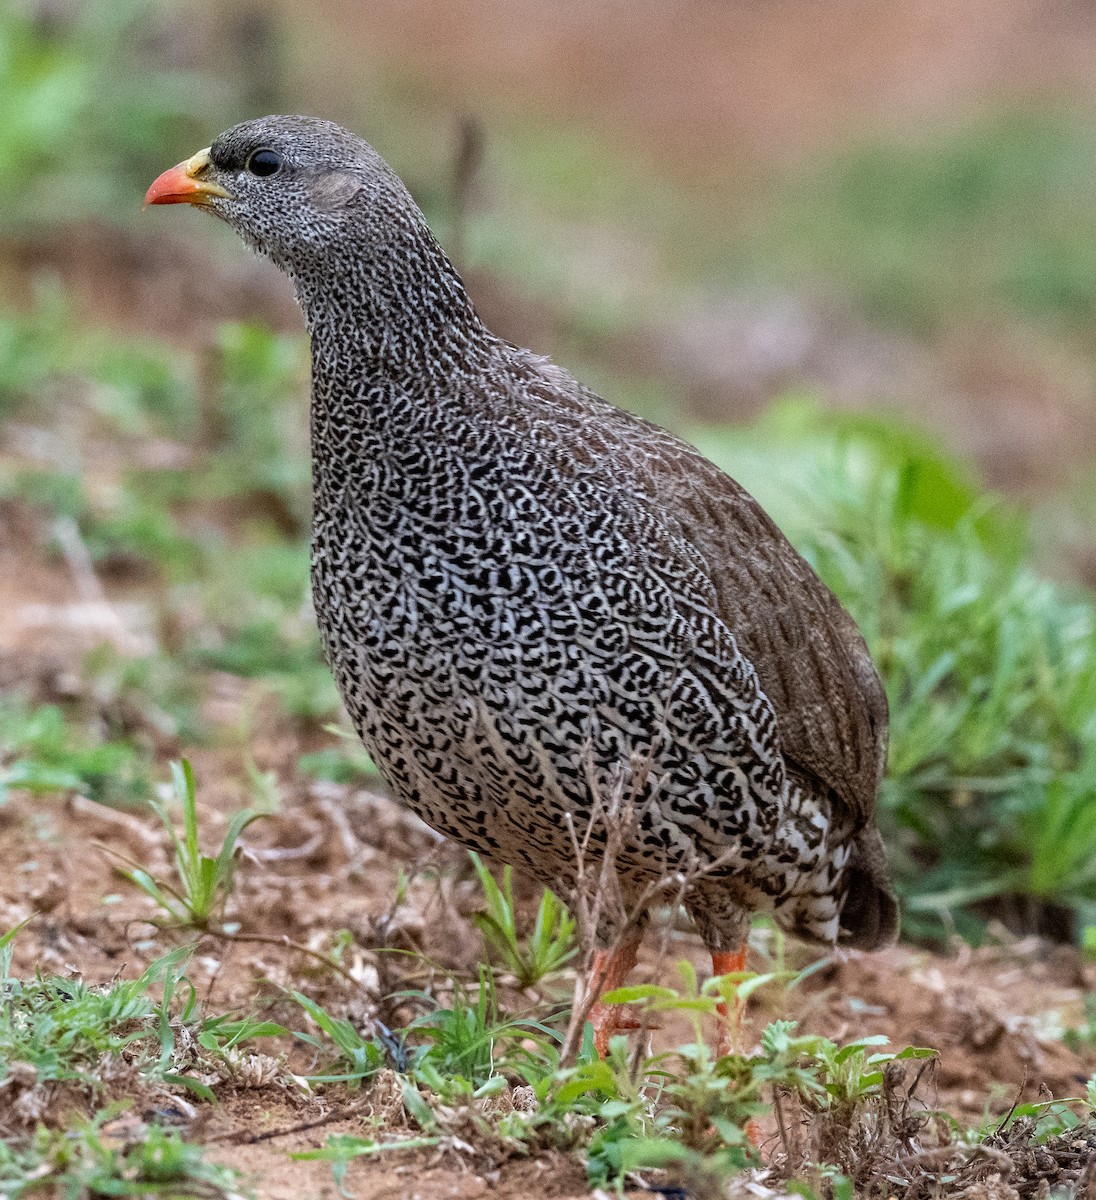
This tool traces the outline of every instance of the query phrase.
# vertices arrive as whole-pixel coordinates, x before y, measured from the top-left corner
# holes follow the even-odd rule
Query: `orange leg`
[[[729,1013],[725,1002],[720,1001],[717,1007],[718,1023],[717,1056],[721,1057],[740,1047],[744,1005],[736,999],[733,1008],[733,1013]],[[735,952],[711,951],[713,975],[721,975],[740,972],[746,969],[747,945],[744,941],[742,946]]]
[[[629,938],[610,951],[598,950],[595,955],[590,974],[587,994],[598,997],[587,1016],[593,1027],[595,1048],[599,1056],[604,1058],[608,1051],[609,1039],[617,1033],[638,1027],[627,1016],[623,1005],[604,1005],[600,999],[602,995],[623,985],[627,976],[636,963],[641,934]]]
[[[741,1048],[742,1024],[745,1006],[736,999],[731,1014],[722,1000],[717,1007],[718,1023],[717,1057],[721,1057],[733,1051],[738,1052]],[[739,950],[732,952],[712,951],[713,976],[741,972],[746,969],[747,945],[744,941]],[[746,1122],[745,1133],[749,1144],[756,1148],[760,1145],[760,1131],[756,1122],[751,1119]]]

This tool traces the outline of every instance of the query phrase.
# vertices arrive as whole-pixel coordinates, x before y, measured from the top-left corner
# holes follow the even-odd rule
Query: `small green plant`
[[[499,1062],[504,1056],[512,1068],[521,1060],[535,1057],[523,1044],[530,1042],[540,1046],[542,1054],[559,1038],[555,1031],[537,1020],[506,1017],[501,1014],[493,972],[482,966],[475,992],[458,983],[454,984],[452,1002],[448,1007],[439,1006],[413,1020],[407,1033],[425,1039],[425,1044],[416,1049],[412,1057],[412,1071],[418,1075],[427,1072],[426,1080],[432,1087],[440,1078],[465,1080],[475,1090],[499,1074]]]
[[[538,1087],[544,1113],[560,1121],[568,1111],[593,1116],[598,1124],[587,1149],[590,1182],[601,1185],[619,1180],[630,1170],[664,1168],[702,1194],[756,1159],[748,1134],[751,1121],[776,1109],[782,1124],[779,1096],[839,1130],[846,1130],[858,1114],[884,1102],[884,1070],[893,1061],[931,1058],[936,1052],[911,1046],[896,1053],[879,1049],[887,1039],[869,1037],[841,1046],[817,1035],[797,1035],[795,1022],[776,1021],[765,1028],[757,1051],[715,1057],[703,1037],[702,1022],[714,1016],[718,1002],[730,1003],[775,980],[773,975],[723,976],[699,986],[692,966],[681,963],[683,990],[650,985],[619,989],[605,996],[610,1003],[630,1003],[649,1012],[675,1011],[686,1016],[694,1027],[695,1041],[648,1057],[635,1058],[623,1037],[611,1039],[609,1057],[599,1061],[588,1049],[577,1066],[542,1081]]]
[[[354,1160],[365,1157],[371,1157],[382,1152],[417,1150],[436,1146],[443,1140],[441,1135],[396,1138],[381,1140],[344,1134],[329,1136],[322,1148],[291,1154],[292,1159],[302,1161],[327,1161],[331,1163],[333,1179],[341,1196],[351,1198],[353,1194],[345,1190],[345,1180],[349,1165]]]
[[[242,1188],[236,1171],[208,1160],[204,1149],[155,1124],[133,1122],[123,1139],[111,1128],[118,1118],[119,1108],[111,1107],[69,1130],[55,1131],[40,1127],[32,1137],[14,1144],[0,1140],[0,1195],[11,1200],[48,1193],[60,1197],[146,1197],[153,1195],[200,1200],[241,1200],[252,1193]]]
[[[795,1091],[813,1111],[834,1111],[844,1114],[857,1107],[868,1095],[880,1095],[884,1079],[884,1069],[890,1062],[916,1059],[933,1059],[938,1052],[929,1048],[907,1047],[897,1052],[887,1052],[873,1048],[888,1045],[889,1039],[882,1035],[869,1036],[839,1045],[820,1035],[796,1034],[796,1022],[778,1021],[770,1024],[762,1033],[761,1052],[765,1065],[762,1075],[767,1082],[776,1082]]]
[[[586,1097],[579,1110],[594,1113],[602,1126],[592,1136],[587,1153],[587,1169],[592,1184],[620,1183],[629,1171],[672,1167],[680,1175],[691,1180],[725,1178],[757,1160],[745,1133],[750,1120],[769,1110],[761,1095],[761,1080],[735,1058],[715,1059],[703,1042],[643,1059],[636,1067],[624,1038],[613,1038],[607,1060],[588,1059],[566,1075],[550,1100],[557,1106]]]
[[[485,909],[474,916],[489,950],[512,976],[519,988],[535,987],[561,970],[576,955],[575,924],[561,901],[547,888],[543,890],[532,929],[524,940],[518,933],[513,896],[510,866],[504,866],[501,887],[476,853],[469,853],[485,898]]]
[[[16,929],[0,941],[0,1086],[7,1082],[17,1093],[63,1084],[95,1097],[103,1091],[102,1067],[113,1062],[126,1062],[129,1079],[172,1084],[211,1099],[209,1089],[186,1070],[193,1062],[189,1048],[194,1041],[217,1057],[248,1039],[285,1032],[272,1024],[220,1017],[205,1021],[197,1013],[194,990],[186,981],[184,971],[194,948],[182,946],[159,958],[133,980],[118,980],[107,986],[90,986],[78,979],[52,976],[23,981],[10,976],[10,945]],[[179,1040],[177,1034],[182,1027],[191,1026],[193,1037]],[[178,1013],[173,1012],[178,994],[185,997]],[[109,1075],[116,1080],[120,1074],[116,1064]]]
[[[1004,1140],[1018,1127],[1024,1128],[1028,1140],[1038,1144],[1092,1122],[1096,1106],[1096,1075],[1087,1081],[1085,1095],[1041,1101],[1014,1104],[1003,1121],[995,1119],[977,1133],[980,1139],[991,1144]]]
[[[147,761],[134,745],[126,739],[108,740],[71,718],[56,705],[31,706],[17,696],[0,697],[0,805],[12,788],[42,794],[60,791],[76,791],[103,802],[132,803],[144,795],[147,788]]]
[[[633,1004],[642,1011],[654,1014],[666,1011],[676,1011],[686,1015],[693,1027],[695,1043],[700,1044],[705,1040],[702,1028],[702,1018],[714,1019],[723,1007],[730,1011],[746,1002],[753,993],[773,982],[784,982],[790,989],[814,967],[797,975],[790,971],[758,973],[746,972],[711,977],[700,983],[694,966],[686,960],[679,963],[677,968],[685,990],[653,984],[626,986],[605,994],[603,1001],[610,1004]]]
[[[323,1072],[309,1076],[310,1082],[321,1083],[343,1082],[356,1087],[383,1067],[390,1065],[392,1047],[379,1035],[365,1036],[347,1019],[333,1016],[314,1000],[296,991],[291,991],[290,995],[312,1019],[321,1034],[326,1036],[327,1041],[313,1034],[297,1033],[298,1039],[325,1054],[334,1049],[338,1057]]]
[[[258,809],[243,810],[232,815],[220,847],[215,856],[206,855],[200,847],[195,779],[190,764],[185,760],[171,765],[174,794],[182,813],[183,833],[180,838],[168,809],[156,800],[150,803],[172,840],[176,878],[174,883],[155,878],[141,866],[135,866],[120,873],[149,896],[167,913],[169,926],[179,929],[195,929],[203,932],[216,930],[223,920],[225,906],[231,894],[240,837],[247,826],[268,813]]]

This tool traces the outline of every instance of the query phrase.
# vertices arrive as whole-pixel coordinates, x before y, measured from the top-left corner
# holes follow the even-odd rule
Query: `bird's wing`
[[[861,633],[841,604],[748,492],[696,450],[664,430],[607,403],[553,364],[520,351],[528,396],[531,378],[547,389],[535,388],[556,429],[573,422],[575,435],[568,439],[569,451],[591,464],[600,461],[619,484],[624,480],[669,529],[701,555],[716,594],[717,614],[732,632],[742,653],[749,659],[776,714],[782,752],[790,763],[832,791],[846,806],[854,830],[870,823],[887,753],[888,707],[885,693]]]
[[[775,711],[784,757],[834,791],[849,809],[856,828],[870,821],[887,751],[888,709],[885,692],[862,636],[850,615],[750,494],[701,455],[666,434],[649,460],[655,503],[705,559],[718,599],[718,610],[745,656],[750,660]]]

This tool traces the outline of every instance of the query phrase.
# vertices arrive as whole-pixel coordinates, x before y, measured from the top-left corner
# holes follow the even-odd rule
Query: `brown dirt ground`
[[[1079,0],[1048,4],[1035,0],[905,0],[900,4],[866,4],[861,0],[595,0],[548,6],[533,0],[370,0],[317,0],[309,7],[315,25],[328,32],[323,79],[314,81],[319,95],[371,70],[400,65],[420,95],[436,96],[449,109],[538,111],[603,129],[689,178],[721,183],[768,170],[855,129],[916,129],[923,122],[1019,94],[1096,96],[1091,65],[1096,43],[1096,10]],[[282,8],[295,17],[300,8],[283,0]]]
[[[433,840],[387,801],[359,790],[336,798],[349,817],[351,858],[341,829],[330,829],[311,857],[282,864],[263,856],[301,846],[326,815],[313,796],[289,799],[279,817],[253,828],[233,907],[243,931],[325,947],[335,929],[351,929],[356,949],[347,960],[362,981],[357,990],[276,945],[205,946],[190,971],[208,1012],[247,1009],[301,1028],[302,1017],[281,999],[277,985],[296,987],[338,1013],[400,1019],[382,1000],[386,988],[431,985],[431,967],[397,954],[394,968],[379,947],[416,950],[450,965],[469,966],[478,950],[466,918],[468,894],[458,879],[460,857],[440,852],[451,878],[414,887],[403,910],[391,910],[395,871],[422,861]],[[762,993],[751,1009],[747,1037],[773,1017],[796,1017],[807,1028],[839,1041],[883,1032],[894,1045],[932,1046],[941,1054],[925,1100],[972,1123],[1007,1110],[1014,1100],[1078,1095],[1094,1064],[1061,1044],[1055,1031],[1080,1019],[1084,992],[1096,982],[1073,952],[1032,941],[946,956],[903,946],[876,956],[852,954],[826,967],[791,995]],[[119,816],[87,801],[18,799],[3,811],[0,842],[0,927],[40,912],[16,943],[15,970],[77,975],[92,983],[136,974],[169,944],[145,923],[151,907],[118,880],[100,844],[154,866],[163,860],[163,838],[146,818]],[[219,1087],[223,1107],[190,1135],[214,1144],[216,1157],[255,1175],[261,1198],[302,1194],[335,1195],[326,1164],[292,1161],[287,1153],[318,1147],[329,1133],[366,1132],[353,1118],[291,1132],[354,1101],[334,1088],[307,1097],[274,1086],[236,1090]],[[584,1196],[581,1170],[569,1160],[504,1163],[490,1170],[456,1156],[419,1153],[356,1162],[347,1183],[358,1194],[392,1197]],[[237,781],[216,778],[229,765],[198,756],[205,826],[215,830],[218,810],[241,803]],[[697,939],[677,934],[661,964],[651,950],[635,976],[674,982],[673,962],[685,957],[705,968]],[[686,1039],[684,1023],[671,1022],[654,1033],[656,1047]],[[256,1142],[251,1139],[283,1128],[290,1133]],[[310,1066],[291,1051],[296,1071]],[[365,841],[365,829],[383,832]]]

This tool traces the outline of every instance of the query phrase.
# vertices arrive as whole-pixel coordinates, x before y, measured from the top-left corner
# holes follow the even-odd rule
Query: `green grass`
[[[171,840],[175,880],[158,879],[138,865],[121,873],[165,911],[172,928],[205,932],[223,922],[225,906],[231,895],[241,834],[255,821],[270,814],[260,809],[249,809],[236,812],[230,817],[220,846],[214,856],[204,853],[200,844],[195,779],[189,763],[185,760],[180,764],[171,764],[174,797],[183,818],[183,834],[177,833],[171,813],[166,806],[154,800],[149,802]]]
[[[0,139],[0,185],[6,198],[2,221],[5,230],[39,230],[93,214],[116,220],[120,214],[136,214],[138,200],[152,177],[162,169],[165,145],[205,145],[210,127],[220,128],[240,103],[230,83],[180,69],[178,58],[167,49],[178,37],[155,0],[96,0],[49,14],[16,0],[0,9],[0,106],[5,114],[4,134]]]
[[[484,909],[474,916],[490,956],[513,976],[516,986],[521,989],[536,987],[560,971],[577,953],[575,923],[560,900],[548,889],[544,889],[529,933],[524,938],[519,932],[512,891],[510,866],[503,866],[501,886],[475,853],[469,852],[485,900]]]
[[[421,1042],[418,1050],[412,1054],[413,1070],[418,1077],[444,1096],[459,1082],[471,1093],[488,1085],[500,1075],[499,1064],[506,1059],[512,1071],[518,1071],[518,1064],[543,1060],[545,1050],[559,1036],[536,1018],[510,1016],[500,1011],[498,991],[492,970],[484,966],[474,987],[454,986],[451,1004],[433,1004],[429,1012],[411,1023],[407,1033]]]
[[[114,1095],[169,1086],[210,1101],[213,1092],[196,1076],[218,1064],[231,1064],[231,1053],[243,1043],[257,1038],[282,1035],[287,1031],[272,1023],[224,1015],[204,1017],[198,1009],[195,990],[184,975],[194,946],[181,946],[156,959],[137,977],[94,986],[76,977],[40,976],[24,981],[11,974],[11,940],[20,927],[0,940],[0,1081],[11,1103],[22,1095],[22,1102],[8,1111],[9,1118],[32,1116],[41,1107],[43,1116],[57,1100],[60,1085],[95,1104]],[[0,1132],[7,1128],[7,1119],[0,1119]],[[33,1096],[41,1096],[41,1106],[30,1101]]]
[[[239,1172],[208,1160],[205,1149],[154,1123],[136,1125],[132,1139],[120,1140],[113,1131],[118,1111],[108,1108],[91,1119],[62,1132],[41,1128],[29,1139],[14,1146],[0,1140],[0,1195],[12,1200],[47,1194],[66,1200],[113,1196],[132,1197],[159,1196],[200,1200],[243,1200],[254,1193],[241,1184]]]
[[[97,800],[117,804],[132,804],[146,797],[148,758],[132,741],[122,738],[110,739],[94,729],[94,724],[71,719],[57,705],[29,705],[17,695],[0,696],[0,805],[12,789],[41,794],[74,790]]]
[[[173,1090],[200,1102],[213,1100],[212,1090],[196,1076],[213,1070],[231,1078],[240,1046],[259,1038],[285,1036],[286,1030],[276,1024],[227,1014],[208,1017],[199,1012],[195,992],[184,974],[193,947],[181,947],[159,958],[137,977],[92,986],[79,978],[53,975],[20,979],[11,972],[12,945],[22,926],[0,937],[0,1086],[6,1101],[0,1116],[0,1195],[13,1198],[45,1193],[62,1197],[122,1196],[231,1197],[242,1194],[237,1173],[207,1160],[203,1148],[162,1127],[153,1116],[139,1119],[128,1111],[136,1101],[155,1099],[166,1112],[165,1095]],[[58,1117],[65,1117],[65,1127],[55,1128]]]
[[[1096,169],[1096,142],[1090,113],[1077,107],[1014,107],[939,124],[912,135],[859,142],[776,183],[762,213],[727,249],[731,271],[828,294],[840,289],[872,320],[937,335],[957,325],[977,328],[1002,322],[1034,322],[1089,337],[1096,314],[1096,206],[1090,182]]]
[[[745,1133],[748,1121],[770,1113],[779,1091],[785,1111],[827,1123],[833,1147],[849,1151],[843,1170],[856,1167],[856,1142],[848,1131],[859,1119],[874,1120],[884,1110],[884,1090],[891,1065],[933,1057],[934,1052],[915,1048],[888,1051],[885,1037],[867,1037],[841,1045],[819,1036],[798,1034],[794,1022],[778,1021],[767,1026],[756,1051],[716,1058],[702,1036],[699,1017],[712,1017],[720,990],[709,986],[626,990],[615,998],[655,1005],[657,1013],[676,1011],[693,1023],[697,1040],[650,1056],[632,1049],[625,1037],[614,1038],[605,1061],[596,1057],[588,1044],[575,1066],[561,1066],[558,1053],[559,1023],[567,1014],[540,1006],[523,1018],[500,1008],[500,991],[486,970],[473,988],[454,983],[451,1003],[414,1020],[398,1039],[365,1038],[347,1020],[336,1018],[307,997],[295,994],[319,1030],[305,1039],[322,1053],[325,1046],[338,1047],[338,1059],[311,1083],[349,1082],[366,1086],[384,1066],[399,1071],[400,1114],[363,1135],[340,1135],[301,1157],[329,1159],[341,1186],[348,1164],[358,1157],[434,1145],[454,1136],[470,1142],[489,1162],[550,1148],[570,1150],[584,1161],[591,1185],[622,1187],[628,1174],[640,1170],[663,1185],[685,1185],[709,1196],[730,1177],[759,1160]],[[520,1107],[507,1102],[519,1087],[526,1095]],[[744,992],[757,980],[749,975],[742,982]]]

